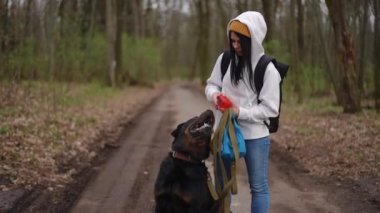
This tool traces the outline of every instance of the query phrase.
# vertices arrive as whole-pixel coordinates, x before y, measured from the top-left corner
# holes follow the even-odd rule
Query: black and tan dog
[[[209,156],[210,150],[210,142],[212,133],[212,129],[215,120],[212,110],[207,110],[200,115],[178,125],[176,129],[171,133],[174,138],[172,145],[172,150],[162,163],[160,169],[155,185],[156,213],[208,213],[217,212],[217,206],[209,191],[207,183],[207,168],[203,161]]]

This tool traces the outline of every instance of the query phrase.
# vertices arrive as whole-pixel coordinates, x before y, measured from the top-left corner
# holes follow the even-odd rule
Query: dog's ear
[[[171,132],[171,135],[176,138],[178,135],[181,128],[184,124],[185,123],[183,123],[179,124],[176,128],[176,129]]]

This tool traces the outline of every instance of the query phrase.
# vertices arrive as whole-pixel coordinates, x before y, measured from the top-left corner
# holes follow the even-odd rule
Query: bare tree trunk
[[[0,66],[0,73],[7,73],[5,66],[7,66],[5,58],[6,57],[8,30],[8,9],[7,4],[8,6],[8,2],[7,0],[5,1],[0,1],[0,63],[4,66]]]
[[[248,10],[248,0],[236,0],[236,8],[238,12],[239,13],[240,13],[244,12]]]
[[[183,4],[183,0],[174,0],[172,1],[166,1],[164,6],[165,10],[164,14],[162,14],[167,23],[164,29],[162,30],[165,38],[164,45],[164,57],[163,57],[167,79],[172,79],[174,73],[180,74],[178,72],[181,50],[179,47],[180,45],[180,36],[181,32],[179,26],[182,25],[182,18],[180,11]]]
[[[96,9],[98,1],[96,0],[92,0],[91,5],[91,13],[90,20],[89,35],[92,37],[94,34],[94,27],[96,23]]]
[[[221,32],[223,32],[223,44],[226,44],[228,48],[228,43],[226,33],[226,29],[228,22],[230,18],[229,16],[228,18],[227,12],[223,6],[222,0],[217,0],[216,3],[217,8],[220,22],[219,21],[220,25]]]
[[[56,43],[55,34],[56,28],[57,6],[55,1],[48,1],[46,4],[45,9],[46,13],[45,20],[45,26],[47,42],[47,52],[46,52],[49,63],[48,64],[48,76],[51,81],[54,77],[55,73],[55,55]]]
[[[297,31],[297,27],[301,26],[297,26],[296,7],[296,0],[291,0],[290,10],[291,16],[290,14],[291,22],[291,47],[290,47],[292,55],[291,58],[292,69],[294,77],[294,90],[297,95],[297,102],[300,103],[303,101],[303,95],[301,86],[302,76],[301,70],[300,67],[300,60],[299,43]]]
[[[208,25],[210,24],[211,15],[210,10],[209,1],[204,1],[204,20],[206,24],[205,24],[203,29],[204,33],[204,39],[202,55],[201,72],[201,81],[204,86],[208,77],[209,66],[208,68],[209,62],[209,48],[208,46],[210,38],[210,33]]]
[[[121,73],[122,65],[122,58],[123,54],[122,49],[123,46],[122,41],[124,20],[123,17],[124,1],[126,0],[116,0],[116,6],[117,4],[116,13],[116,19],[117,17],[116,24],[116,38],[115,51],[116,67],[115,69],[116,73]],[[124,77],[127,78],[122,80],[130,81],[129,80],[130,77],[128,71]]]
[[[6,50],[8,37],[8,30],[9,26],[8,19],[9,19],[8,14],[8,0],[4,1],[0,1],[0,48],[1,54],[2,56],[5,50]]]
[[[274,0],[273,11],[272,9],[274,15],[275,14],[277,13],[277,10],[281,0]]]
[[[297,0],[297,37],[298,41],[299,57],[301,62],[304,62],[304,49],[305,51],[304,44],[304,6],[302,2],[302,0]]]
[[[86,41],[85,42],[87,34],[88,35],[91,25],[91,18],[92,2],[95,0],[86,0],[81,3],[80,9],[78,9],[78,13],[80,24],[80,29],[83,40],[82,44],[85,49]]]
[[[141,37],[145,37],[146,35],[146,28],[145,24],[146,24],[145,20],[144,7],[144,1],[138,0],[137,0],[138,2],[138,13],[140,28],[140,35]]]
[[[106,8],[107,1],[101,0],[97,0],[96,7],[96,20],[99,25],[104,27],[104,30],[106,27],[106,9],[103,8]]]
[[[27,0],[25,4],[26,4],[25,11],[25,23],[24,27],[23,32],[28,35],[33,35],[31,34],[32,24],[31,25],[32,18],[31,14],[32,12],[32,5],[34,4],[33,0]]]
[[[359,86],[358,88],[357,71],[355,65],[355,61],[353,48],[352,37],[350,33],[346,28],[346,24],[344,18],[344,8],[343,10],[344,3],[340,0],[325,0],[329,10],[329,14],[333,25],[338,59],[337,68],[340,74],[341,87],[339,88],[343,93],[343,97],[342,101],[343,107],[345,113],[355,113],[361,111],[360,99],[361,100]]]
[[[360,90],[363,95],[364,92],[364,76],[365,70],[364,72],[366,59],[365,57],[366,45],[367,26],[368,20],[369,0],[364,0],[363,9],[363,13],[361,25],[360,34],[360,50],[359,57],[358,78],[358,82]]]
[[[375,107],[378,112],[380,112],[380,62],[379,58],[380,52],[380,2],[377,0],[373,0],[374,9],[375,23],[375,34],[374,39],[375,37],[374,46],[374,53],[373,57],[374,67],[374,80],[375,90],[374,90]]]
[[[139,16],[138,9],[138,3],[137,1],[139,0],[131,0],[132,6],[133,22],[133,32],[135,37],[140,37],[140,28],[139,19],[138,14]]]
[[[131,0],[132,2],[132,8],[134,23],[134,32],[136,37],[140,38],[145,37],[145,20],[143,12],[143,2],[140,0]]]
[[[327,73],[330,78],[332,85],[334,88],[335,93],[337,100],[339,104],[343,102],[342,99],[343,95],[341,94],[339,77],[338,71],[333,67],[335,67],[333,59],[335,54],[331,53],[328,42],[326,38],[327,37],[329,37],[324,33],[322,23],[322,19],[323,19],[321,10],[319,0],[313,0],[309,2],[305,2],[308,4],[308,7],[316,8],[313,10],[311,10],[312,16],[316,30],[322,50],[323,54],[322,54],[326,62],[327,66]]]
[[[205,84],[208,76],[208,65],[209,59],[208,61],[209,51],[208,45],[209,41],[209,29],[208,25],[210,24],[210,14],[209,1],[197,0],[195,3],[197,12],[198,20],[198,28],[197,26],[198,31],[197,42],[196,47],[197,51],[197,58],[199,63],[201,82],[203,84]]]
[[[267,24],[267,30],[266,41],[270,41],[272,39],[273,23],[273,19],[272,10],[273,6],[272,4],[272,0],[262,0],[263,10],[263,14],[265,18],[265,20]]]
[[[152,0],[147,0],[147,6],[145,10],[145,16],[146,36],[149,37],[153,36],[154,32],[153,24],[154,22],[153,17]]]
[[[116,5],[116,0],[107,0],[106,3],[106,15],[107,37],[107,64],[108,78],[108,82],[109,86],[113,87],[116,86],[116,75],[115,71],[117,66],[116,55],[116,48],[117,20],[116,10],[117,3]]]

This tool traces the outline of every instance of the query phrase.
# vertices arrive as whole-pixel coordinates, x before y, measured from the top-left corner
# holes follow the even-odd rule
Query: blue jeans
[[[245,161],[247,169],[250,188],[251,194],[251,212],[258,213],[265,213],[269,212],[270,197],[269,193],[268,174],[268,170],[270,142],[269,137],[257,138],[259,139],[246,140],[246,148],[247,152],[245,157]]]

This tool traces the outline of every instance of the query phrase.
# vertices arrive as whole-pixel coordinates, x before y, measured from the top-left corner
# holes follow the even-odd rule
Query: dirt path
[[[207,108],[213,108],[205,100],[204,96],[186,86],[177,85],[170,88],[167,93],[148,108],[135,122],[129,134],[123,139],[118,151],[102,166],[96,169],[99,171],[97,177],[92,180],[82,194],[80,198],[71,209],[70,212],[75,213],[134,212],[138,213],[153,212],[154,205],[153,186],[160,162],[168,152],[171,142],[170,131],[179,123],[203,111]],[[271,201],[271,212],[297,212],[301,213],[328,212],[371,212],[378,211],[362,205],[360,201],[353,200],[352,196],[342,197],[347,191],[338,192],[335,187],[326,185],[322,182],[307,176],[302,170],[295,168],[292,161],[284,160],[288,156],[284,156],[273,143],[271,154],[270,171]],[[249,188],[246,181],[245,164],[241,163],[238,177],[239,183],[239,194],[233,197],[232,210],[239,213],[250,212],[250,199]]]

